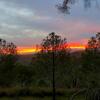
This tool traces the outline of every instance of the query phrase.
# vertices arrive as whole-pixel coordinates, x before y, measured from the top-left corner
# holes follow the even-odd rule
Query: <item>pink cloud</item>
[[[63,31],[69,33],[74,34],[87,33],[92,33],[99,32],[100,30],[100,24],[97,23],[84,20],[65,20],[67,21],[63,20],[59,19],[61,20],[57,20],[59,21],[55,24],[59,31],[60,29],[63,33]]]

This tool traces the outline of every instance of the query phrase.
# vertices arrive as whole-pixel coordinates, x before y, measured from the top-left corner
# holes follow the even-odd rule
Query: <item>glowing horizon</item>
[[[35,53],[40,50],[35,49],[37,48],[35,47],[18,47],[17,50],[18,54],[28,54]]]
[[[38,48],[38,49],[34,46],[32,47],[18,47],[18,54],[25,55],[23,54],[28,54],[35,53],[41,50],[41,48]],[[74,43],[70,43],[69,42],[68,47],[72,49],[81,50],[79,49],[83,50],[87,47],[86,46],[85,44]]]

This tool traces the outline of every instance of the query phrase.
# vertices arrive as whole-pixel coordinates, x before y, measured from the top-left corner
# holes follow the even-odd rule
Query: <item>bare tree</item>
[[[70,6],[71,4],[75,4],[75,3],[79,1],[77,0],[63,0],[63,3],[58,5],[57,6],[58,10],[59,10],[64,13],[69,13]],[[85,8],[87,8],[91,7],[92,2],[95,1],[96,6],[98,7],[98,0],[83,0],[84,4],[83,4]]]

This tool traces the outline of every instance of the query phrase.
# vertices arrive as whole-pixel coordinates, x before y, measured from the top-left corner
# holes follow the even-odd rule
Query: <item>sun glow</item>
[[[77,43],[71,43],[67,45],[69,46],[67,47],[70,47],[72,49],[85,49],[86,47],[86,45]]]
[[[26,54],[30,54],[35,53],[41,50],[41,48],[38,48],[38,50],[35,46],[33,47],[18,47],[18,54],[23,54],[21,55]],[[67,45],[69,46],[68,47],[72,49],[81,50],[79,49],[84,50],[86,47],[87,46],[82,44],[76,43],[71,43]]]
[[[18,54],[28,54],[35,53],[39,51],[39,48],[38,50],[34,47],[18,47],[17,52],[18,50]]]

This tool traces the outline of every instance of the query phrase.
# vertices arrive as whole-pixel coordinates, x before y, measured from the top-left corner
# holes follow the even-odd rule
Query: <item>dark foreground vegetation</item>
[[[32,99],[34,100],[41,100],[45,97],[47,98],[43,100],[49,100],[52,96],[52,63],[53,65],[52,59],[53,55],[52,55],[54,52],[55,62],[55,79],[56,97],[58,97],[58,99],[56,100],[65,100],[65,98],[69,100],[69,99],[72,100],[76,98],[76,100],[100,100],[100,33],[97,33],[95,37],[91,37],[88,42],[86,49],[83,51],[71,52],[71,49],[68,47],[66,39],[62,39],[61,36],[54,34],[56,33],[51,33],[43,40],[41,44],[42,49],[39,53],[34,54],[30,64],[28,65],[24,65],[17,62],[18,60],[17,50],[16,46],[12,43],[8,43],[4,40],[0,39],[0,97],[18,98],[21,97],[31,97],[36,99]],[[41,99],[37,99],[35,97],[41,98]],[[59,98],[61,97],[62,99]],[[2,99],[5,100],[7,99]]]

